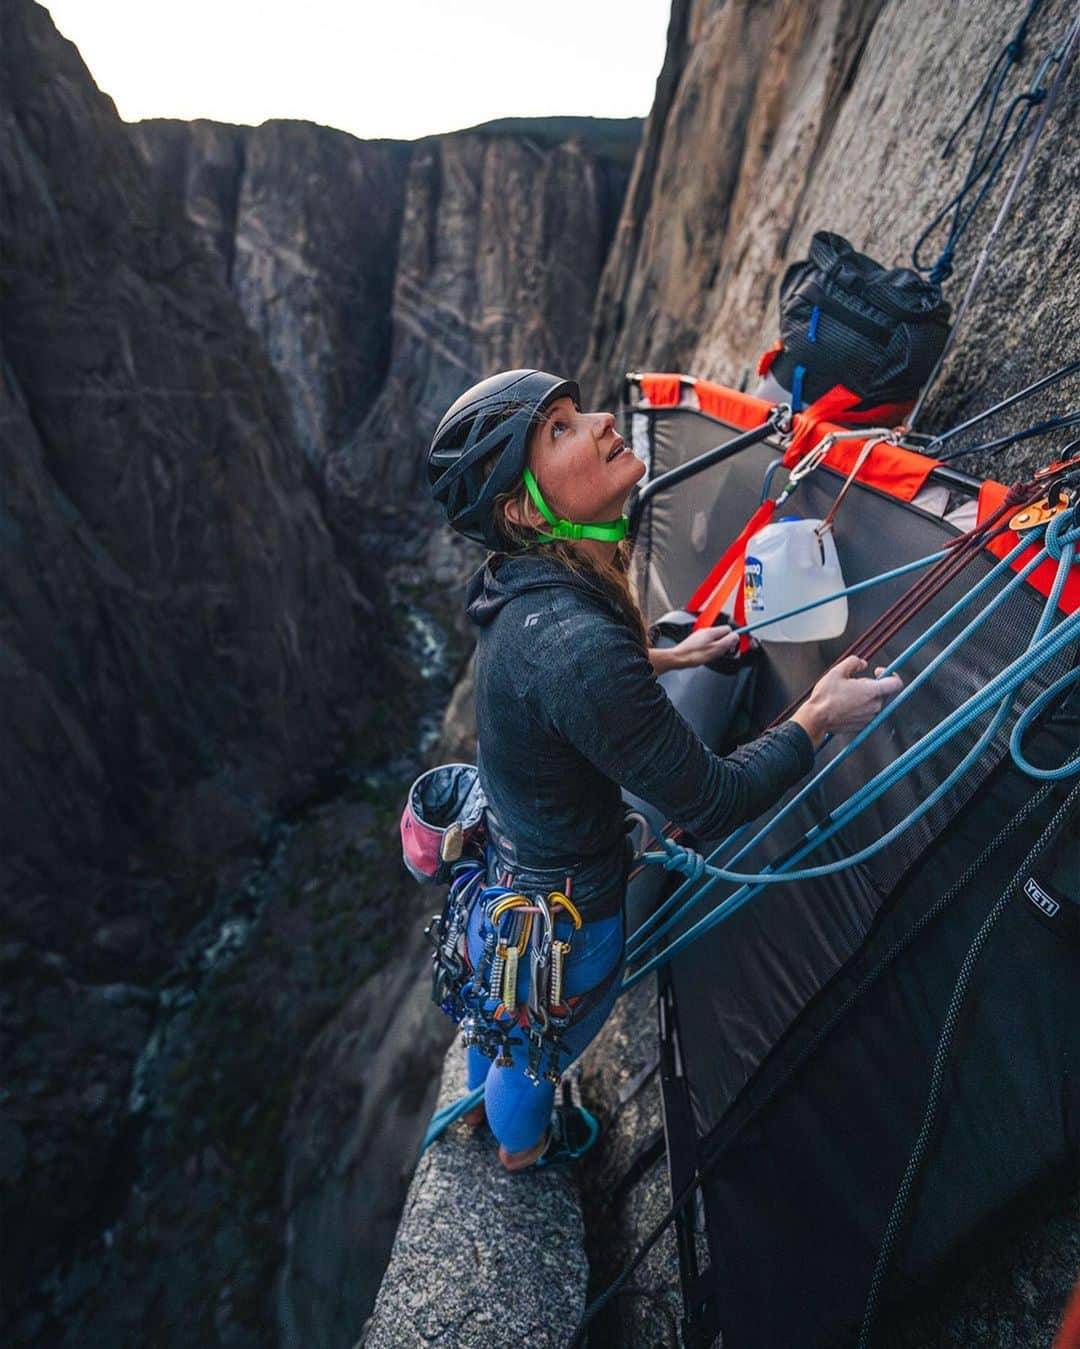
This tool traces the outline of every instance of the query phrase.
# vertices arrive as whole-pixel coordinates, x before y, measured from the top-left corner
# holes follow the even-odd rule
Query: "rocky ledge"
[[[455,1123],[424,1155],[416,1171],[374,1312],[357,1349],[423,1346],[427,1349],[508,1349],[512,1346],[565,1346],[571,1343],[587,1301],[603,1293],[670,1208],[671,1194],[663,1153],[656,1150],[662,1118],[654,993],[641,984],[621,1002],[582,1060],[584,1097],[604,1122],[602,1141],[576,1168],[509,1175],[501,1170],[490,1131]],[[1049,1349],[1080,1262],[1080,1189],[1065,1197],[1057,1211],[1004,1231],[979,1251],[979,1267],[934,1303],[912,1308],[887,1330],[889,1349]],[[593,1345],[682,1345],[682,1304],[675,1239],[670,1227],[589,1329]],[[463,1053],[456,1040],[446,1056],[438,1108],[459,1097],[464,1089]]]

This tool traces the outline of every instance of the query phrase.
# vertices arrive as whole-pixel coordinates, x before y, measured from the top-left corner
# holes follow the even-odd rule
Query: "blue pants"
[[[511,1050],[513,1067],[499,1067],[473,1046],[467,1050],[468,1089],[472,1090],[483,1083],[487,1119],[498,1141],[508,1152],[519,1152],[537,1144],[548,1124],[554,1100],[554,1084],[544,1081],[537,1084],[524,1075],[527,1059],[524,1035],[520,1030]],[[585,923],[572,937],[571,950],[565,964],[564,987],[566,996],[578,996],[599,984],[616,966],[623,966],[625,936],[622,915]],[[565,1049],[564,1068],[581,1054],[602,1027],[615,1002],[621,980],[616,977],[604,998],[566,1031],[562,1042]],[[477,903],[472,911],[467,934],[469,955],[475,966],[481,955],[486,920],[482,905]],[[523,1002],[527,1000],[529,976],[528,961],[523,958],[518,979],[518,999]],[[568,919],[559,919],[555,933],[563,940],[572,929]]]

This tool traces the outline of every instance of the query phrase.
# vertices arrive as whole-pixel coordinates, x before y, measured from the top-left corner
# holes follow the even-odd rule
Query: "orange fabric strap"
[[[776,359],[783,350],[783,342],[778,338],[774,343],[773,347],[764,352],[759,359],[757,367],[757,374],[763,378],[768,374]]]
[[[735,588],[743,579],[745,557],[742,553],[732,563],[728,570],[714,589],[706,605],[696,619],[694,625],[694,630],[712,626],[716,618],[724,608]]]
[[[861,399],[852,391],[839,384],[834,386],[812,404],[794,416],[794,432],[784,457],[784,465],[791,468],[830,431],[840,429],[837,425],[822,425],[840,420],[846,426],[872,425],[891,426],[899,425],[913,406],[912,402],[881,404],[867,410],[856,410]]]
[[[701,411],[742,430],[749,430],[762,424],[773,410],[775,404],[703,379],[696,379],[694,387]]]
[[[911,407],[910,403],[880,405],[868,411],[858,412],[852,410],[859,397],[841,385],[837,385],[804,411],[794,417],[795,429],[783,460],[785,467],[792,468],[830,433],[841,429],[830,418],[842,418],[845,424],[898,425]],[[919,453],[882,442],[872,449],[859,474],[860,483],[874,487],[902,500],[910,501],[922,490],[927,478],[939,462]],[[829,450],[823,462],[829,467],[846,475],[851,473],[865,444],[859,440],[837,441]]]
[[[939,461],[901,447],[882,442],[872,448],[858,475],[858,481],[861,485],[874,487],[898,499],[910,502],[920,492]],[[862,440],[838,441],[831,447],[823,462],[827,466],[845,475],[851,473],[866,442]]]
[[[682,383],[680,374],[660,373],[642,374],[639,381],[641,390],[651,406],[658,407],[677,406],[680,401]]]
[[[687,608],[698,615],[694,625],[695,630],[712,625],[735,584],[742,585],[742,576],[747,543],[752,535],[769,523],[776,508],[776,502],[770,499],[760,505],[739,534],[722,556],[690,600]]]

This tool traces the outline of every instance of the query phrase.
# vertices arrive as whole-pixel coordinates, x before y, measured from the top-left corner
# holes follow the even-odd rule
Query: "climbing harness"
[[[484,885],[488,856],[473,849],[472,855],[453,864],[452,877],[442,912],[434,917],[425,932],[433,946],[432,1001],[461,1028],[464,1045],[478,1049],[500,1067],[514,1067],[514,1050],[526,1053],[525,1075],[535,1083],[558,1080],[566,1053],[562,1040],[568,1028],[606,997],[619,974],[618,967],[585,994],[567,995],[564,976],[575,933],[582,928],[582,916],[570,897],[571,879],[568,875],[565,890],[527,896],[504,885]],[[467,936],[469,925],[479,904],[483,945],[475,966],[470,959]],[[527,994],[519,998],[520,973],[528,969]]]
[[[513,1067],[513,1046],[526,1046],[526,1074],[532,1081],[557,1081],[564,1053],[562,1039],[567,1028],[607,993],[618,971],[586,994],[568,998],[563,984],[574,933],[582,928],[581,914],[570,898],[571,877],[566,878],[565,890],[527,897],[504,885],[485,885],[489,859],[485,827],[485,800],[475,765],[449,763],[425,772],[410,788],[400,822],[403,861],[417,880],[450,882],[442,909],[424,931],[432,945],[432,1001],[461,1028],[464,1043],[495,1059],[499,1067]],[[477,904],[482,907],[483,948],[474,968],[469,956],[468,928]],[[519,969],[527,961],[529,973],[527,998],[519,1001]]]

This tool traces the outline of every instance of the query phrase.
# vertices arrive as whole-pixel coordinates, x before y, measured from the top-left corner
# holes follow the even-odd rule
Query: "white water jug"
[[[747,546],[744,578],[746,623],[754,624],[835,593],[845,585],[831,528],[818,537],[819,520],[804,520],[790,516],[771,523],[750,537]],[[754,635],[763,642],[813,642],[842,635],[848,623],[847,597],[841,597],[798,615],[757,629]]]

